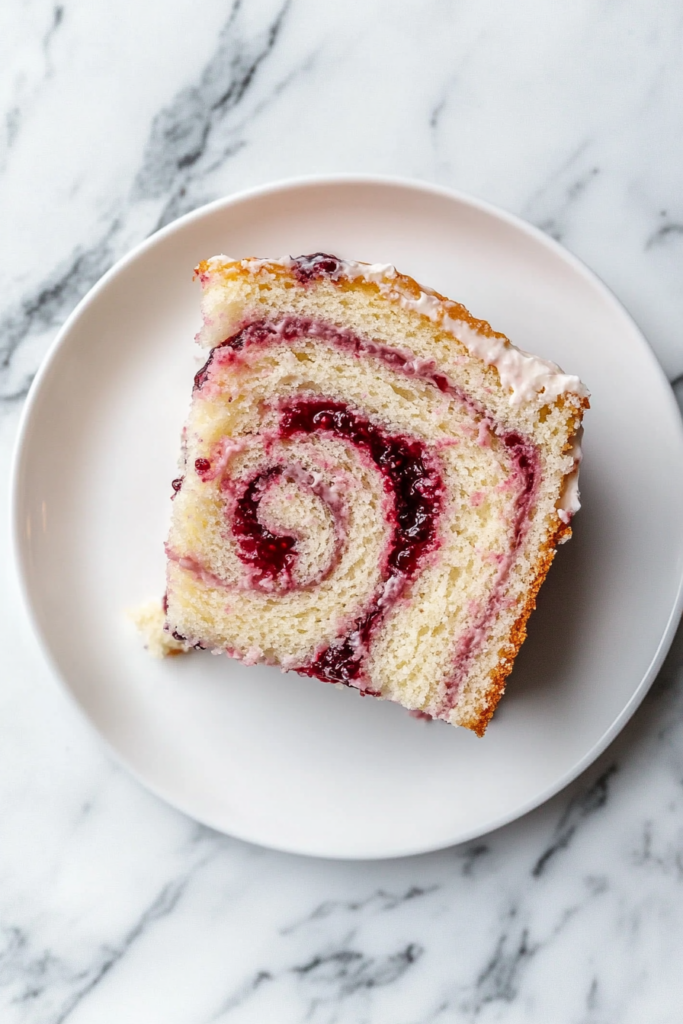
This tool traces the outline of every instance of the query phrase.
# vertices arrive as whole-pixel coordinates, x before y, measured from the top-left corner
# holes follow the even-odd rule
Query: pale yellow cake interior
[[[351,444],[329,434],[277,438],[278,405],[297,396],[318,396],[345,403],[390,434],[408,435],[425,441],[445,484],[437,547],[384,618],[372,641],[364,667],[371,688],[404,706],[482,731],[500,694],[511,660],[523,638],[525,621],[558,540],[570,532],[557,513],[565,478],[575,467],[571,448],[586,400],[571,392],[513,404],[495,369],[476,358],[442,325],[386,296],[372,282],[318,280],[305,287],[284,267],[212,261],[204,272],[202,344],[210,348],[234,334],[245,323],[292,314],[324,322],[429,361],[503,425],[534,441],[540,456],[541,476],[526,536],[507,574],[503,598],[445,715],[444,700],[459,642],[479,620],[511,545],[517,495],[505,446],[475,410],[426,380],[391,368],[380,357],[348,351],[314,337],[246,348],[237,361],[221,363],[218,348],[208,382],[194,395],[184,435],[183,484],[174,501],[168,548],[168,623],[183,638],[252,662],[263,661],[289,668],[306,664],[324,646],[350,629],[381,587],[384,555],[391,530],[386,516],[391,502],[377,467]],[[257,471],[270,466],[286,467],[268,486],[258,514],[269,530],[298,538],[294,587],[285,592],[257,584],[238,554],[238,543],[230,529],[231,505]],[[215,479],[206,481],[194,469],[197,458],[221,468]],[[330,513],[330,494],[338,512]]]

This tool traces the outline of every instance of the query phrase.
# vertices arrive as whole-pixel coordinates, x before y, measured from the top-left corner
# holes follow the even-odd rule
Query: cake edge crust
[[[513,670],[517,656],[527,637],[527,623],[532,612],[536,609],[538,593],[548,573],[557,552],[558,545],[569,539],[572,532],[568,525],[561,524],[544,546],[537,562],[535,576],[529,587],[524,605],[508,634],[508,639],[500,650],[499,662],[490,675],[491,682],[487,691],[485,703],[478,715],[462,718],[454,723],[469,729],[482,738],[506,689],[507,679]]]
[[[494,329],[487,320],[476,318],[463,304],[419,283],[412,277],[399,271],[391,264],[371,264],[329,256],[337,265],[336,271],[310,277],[326,277],[338,286],[361,287],[374,292],[406,309],[424,316],[445,331],[475,359],[497,372],[502,388],[511,392],[511,404],[519,404],[544,388],[547,399],[557,399],[564,395],[573,395],[577,400],[579,415],[589,406],[589,391],[577,375],[565,374],[555,362],[524,352],[504,334]],[[222,254],[200,262],[195,268],[194,277],[204,285],[214,275],[229,277],[245,274],[257,275],[262,272],[289,279],[300,286],[306,283],[297,277],[296,268],[302,259],[310,260],[314,257],[294,257],[268,258],[249,257],[235,259]],[[196,341],[212,348],[217,343],[205,340],[201,330]]]

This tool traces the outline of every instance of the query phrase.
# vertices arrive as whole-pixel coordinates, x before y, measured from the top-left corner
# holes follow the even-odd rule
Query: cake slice
[[[183,434],[182,475],[175,481],[172,521],[167,546],[166,632],[179,644],[223,652],[248,664],[265,663],[400,703],[417,715],[437,718],[484,734],[526,633],[525,625],[559,542],[567,540],[578,504],[579,437],[588,393],[578,378],[523,352],[467,310],[385,265],[358,264],[321,253],[297,258],[233,260],[221,255],[201,263],[195,272],[203,289],[203,325],[197,340],[210,351],[204,367],[196,374],[190,412]]]

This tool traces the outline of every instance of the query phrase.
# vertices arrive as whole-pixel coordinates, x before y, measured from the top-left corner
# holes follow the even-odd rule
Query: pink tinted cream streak
[[[488,628],[500,610],[510,608],[513,604],[505,597],[505,588],[509,574],[528,530],[528,512],[535,498],[538,486],[538,471],[534,476],[531,488],[527,487],[529,477],[518,470],[516,474],[519,490],[513,529],[513,541],[508,553],[491,553],[490,561],[499,564],[489,600],[484,607],[474,607],[470,609],[472,621],[470,627],[458,639],[451,675],[445,680],[445,691],[436,717],[447,719],[457,700],[458,694],[472,659],[486,640]],[[534,452],[537,462],[539,456]]]

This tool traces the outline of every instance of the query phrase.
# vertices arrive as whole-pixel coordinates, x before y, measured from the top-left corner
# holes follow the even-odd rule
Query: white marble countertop
[[[47,347],[74,304],[113,262],[157,227],[204,202],[253,184],[303,173],[347,171],[399,174],[455,186],[517,212],[558,238],[602,276],[639,322],[672,380],[683,374],[683,188],[683,13],[666,0],[480,2],[357,0],[328,5],[316,0],[117,0],[16,1],[0,5],[0,239],[0,454],[4,492],[22,399]],[[440,1021],[518,1024],[678,1024],[683,1018],[683,636],[679,636],[659,680],[625,732],[588,773],[540,810],[478,842],[420,858],[370,864],[315,861],[258,849],[198,826],[145,792],[112,762],[59,690],[39,654],[9,567],[6,499],[2,501],[0,617],[0,1019],[3,1024],[427,1024]]]

